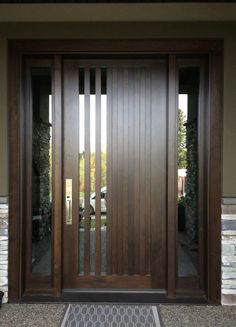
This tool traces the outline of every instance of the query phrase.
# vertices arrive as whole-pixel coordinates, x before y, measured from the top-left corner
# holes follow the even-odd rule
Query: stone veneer
[[[197,123],[198,122],[194,121],[186,124],[186,136],[187,158],[187,168],[185,189],[186,193],[185,200],[186,204],[185,205],[185,210],[186,232],[187,236],[191,243],[197,243],[198,237],[198,144]]]
[[[236,304],[236,198],[224,198],[222,201],[222,304]]]
[[[3,303],[6,303],[8,300],[8,208],[7,199],[2,197],[0,197],[0,291],[4,291]]]

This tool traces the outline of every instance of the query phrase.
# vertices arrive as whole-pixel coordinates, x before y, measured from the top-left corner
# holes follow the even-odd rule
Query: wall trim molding
[[[8,204],[8,197],[6,196],[0,196],[0,204]]]
[[[222,204],[225,205],[236,205],[236,197],[223,197],[222,200]]]

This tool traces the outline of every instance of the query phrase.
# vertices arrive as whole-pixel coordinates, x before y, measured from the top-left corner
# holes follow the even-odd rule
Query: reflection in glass
[[[97,71],[94,69],[90,69],[90,124],[90,129],[89,133],[90,141],[90,154],[89,158],[90,172],[90,259],[90,273],[95,274],[96,252],[96,219],[100,219],[100,224],[101,228],[100,233],[100,249],[101,253],[100,260],[101,273],[106,273],[106,190],[106,182],[107,142],[107,121],[107,112],[106,79],[106,70],[102,68],[96,76]],[[80,274],[84,274],[84,253],[85,231],[84,220],[85,198],[84,194],[85,178],[84,172],[85,170],[85,138],[87,134],[85,132],[85,106],[84,83],[84,69],[79,69],[79,76],[79,144],[79,173],[80,179],[79,183],[80,191],[80,213],[79,236],[79,270]],[[96,180],[96,165],[99,164],[95,161],[100,157],[101,163],[101,182]],[[101,135],[100,144],[101,150],[96,148],[96,138],[97,128],[101,130]],[[101,201],[101,213],[96,217],[96,205],[97,197],[99,197]],[[99,76],[101,87],[100,94],[96,94],[96,81],[98,76]],[[98,100],[100,103],[101,111],[99,114],[97,106]],[[98,126],[97,120],[100,114],[101,126]],[[99,194],[96,193],[96,188],[97,182],[100,190]],[[97,157],[96,151],[101,151],[100,156]]]
[[[79,193],[80,204],[79,209],[79,272],[83,274],[84,268],[83,264],[84,262],[84,192],[85,180],[84,176],[85,166],[85,153],[84,132],[84,95],[80,93],[79,98]]]
[[[95,222],[96,200],[96,189],[95,191],[96,183],[96,174],[95,170],[96,160],[96,107],[96,98],[95,94],[91,94],[90,97],[90,272],[95,274],[95,255],[96,233]],[[94,85],[95,83],[95,72],[96,71],[92,70],[90,78],[91,84]]]
[[[198,69],[192,68],[190,69],[181,69],[179,81],[178,132],[178,277],[198,276],[198,113],[199,73]]]
[[[102,130],[101,137],[101,273],[104,274],[106,273],[106,238],[107,234],[106,230],[107,226],[107,202],[106,204],[107,198],[107,98],[106,94],[102,94],[101,99],[101,132]]]
[[[32,143],[32,274],[51,275],[51,229],[52,207],[52,108],[51,85],[51,70],[48,68],[32,68],[31,72],[32,86],[32,134],[33,132]]]

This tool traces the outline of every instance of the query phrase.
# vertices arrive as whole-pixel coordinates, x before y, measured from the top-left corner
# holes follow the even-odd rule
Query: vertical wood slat
[[[110,275],[112,271],[112,259],[111,261],[112,253],[112,215],[113,212],[112,207],[112,197],[113,199],[112,190],[112,134],[113,127],[112,112],[112,101],[111,103],[112,95],[112,70],[110,67],[107,71],[107,159],[106,163],[107,167],[107,201],[106,205],[107,209],[107,215],[106,238],[106,270],[108,275]]]
[[[95,213],[95,226],[96,234],[95,257],[95,274],[100,276],[101,270],[101,195],[100,197],[101,191],[101,68],[96,68],[95,82],[96,88],[95,86],[96,100],[96,115],[95,113],[96,121],[96,145],[95,149],[96,153],[95,158],[95,179],[96,183],[95,188],[95,192],[96,196],[95,197],[96,201],[95,208],[96,208]]]
[[[135,259],[134,246],[134,241],[135,237],[134,228],[135,221],[134,220],[134,200],[133,196],[134,188],[134,165],[133,167],[134,161],[134,118],[135,104],[134,87],[135,81],[134,70],[129,69],[129,78],[128,83],[129,81],[128,105],[129,119],[128,142],[128,236],[129,234],[128,241],[128,274],[133,276],[134,272]]]
[[[10,163],[14,164],[14,168],[9,176],[10,180],[9,179],[10,184],[9,195],[14,194],[14,190],[17,189],[21,195],[22,202],[17,204],[19,204],[19,212],[15,206],[12,207],[17,212],[15,224],[15,228],[20,231],[22,237],[19,239],[20,243],[18,248],[16,248],[20,250],[20,254],[16,252],[9,256],[9,268],[11,264],[11,257],[14,261],[13,267],[17,266],[17,261],[18,257],[14,258],[15,253],[21,255],[21,260],[23,260],[23,256],[27,256],[27,252],[26,248],[27,242],[27,222],[26,209],[25,205],[27,202],[25,191],[25,186],[23,182],[25,179],[25,169],[27,169],[27,165],[23,164],[26,156],[26,148],[25,131],[26,127],[23,122],[25,122],[26,116],[26,111],[19,108],[19,112],[14,112],[14,118],[19,120],[20,124],[13,129],[17,133],[12,141],[17,143],[19,135],[21,137],[21,141],[15,149],[15,151],[10,151],[9,156]],[[21,276],[25,277],[22,281],[18,280],[11,284],[11,274],[9,270],[9,296],[10,298],[11,291],[15,293],[14,287],[10,287],[12,285],[16,286],[19,281],[19,289],[20,295],[26,288],[27,283],[26,274],[26,257],[24,263],[22,266]],[[22,86],[22,93],[19,97],[23,104],[23,106],[27,105],[27,85]],[[27,63],[22,71],[22,79],[27,82]],[[17,169],[17,164],[19,164],[19,171],[20,173],[19,180],[14,180],[15,176],[15,169]],[[18,161],[14,162],[14,157],[18,151],[20,152],[19,156]],[[10,93],[9,105],[12,100],[16,94],[12,95]],[[9,216],[13,218],[11,215],[11,206],[9,206]],[[12,219],[9,219],[9,233],[10,231],[11,223]],[[13,234],[11,234],[14,240],[15,231],[13,227]],[[9,255],[11,248],[11,242],[9,242]],[[11,178],[13,178],[12,185],[13,189],[11,190]],[[11,80],[17,81],[17,79],[13,79],[11,75]],[[11,203],[11,195],[9,200],[9,204]],[[13,118],[12,123],[16,122]],[[10,119],[9,123],[10,125],[12,117]],[[20,216],[22,220],[20,225]],[[19,91],[20,89],[20,83],[19,85]],[[22,117],[16,115],[22,115]],[[17,186],[17,181],[19,183]],[[20,272],[20,265],[19,270]]]
[[[61,56],[57,55],[54,59],[54,71],[53,92],[52,94],[54,98],[53,105],[53,131],[52,129],[53,149],[52,151],[53,155],[53,188],[52,192],[53,196],[53,218],[54,222],[53,233],[53,287],[55,296],[60,296],[62,287],[61,270],[62,256],[62,233],[61,235],[62,227],[62,209],[61,205],[62,195],[62,154],[61,147],[62,137],[61,133],[62,129],[62,93],[61,86],[62,88],[61,73]]]
[[[143,193],[142,190],[145,190],[145,182],[147,177],[146,174],[146,115],[146,76],[146,69],[142,67],[141,71],[140,82],[140,127],[139,131],[140,135],[140,181],[139,192]],[[145,275],[146,262],[145,243],[147,235],[146,234],[146,227],[147,221],[151,218],[146,215],[147,212],[146,201],[142,199],[142,195],[139,202],[140,220],[140,226],[139,230],[140,236],[139,248],[140,262],[140,275]],[[145,200],[145,191],[143,194]]]
[[[145,190],[146,223],[145,225],[146,227],[145,233],[146,237],[145,242],[145,274],[147,275],[151,273],[150,267],[151,261],[151,229],[150,225],[151,213],[151,70],[149,70],[146,79],[146,88],[145,111],[145,116],[146,120],[145,131],[145,137],[146,141],[145,148],[146,152],[145,163],[145,177],[146,181],[144,186]]]
[[[63,195],[64,209],[63,214],[64,212],[63,249],[63,253],[66,253],[63,262],[63,272],[66,277],[64,281],[65,283],[69,279],[73,279],[78,272],[78,228],[79,206],[79,200],[78,195],[79,188],[78,169],[79,159],[78,154],[79,150],[78,143],[79,136],[78,125],[79,118],[78,103],[78,87],[79,83],[78,80],[77,65],[67,62],[64,66],[63,86],[64,90],[64,101],[63,105],[64,109],[63,121],[64,129],[64,141],[66,145],[63,150],[63,157],[64,165],[63,170],[64,184],[63,182],[64,190]],[[67,178],[72,180],[72,225],[65,225],[65,198],[66,192],[65,187]]]
[[[176,94],[176,63],[175,56],[171,55],[169,58],[169,77],[168,88],[169,92],[168,99],[168,148],[167,152],[168,160],[168,176],[167,185],[168,195],[167,193],[168,201],[168,216],[167,220],[168,226],[167,246],[168,252],[168,266],[167,270],[168,274],[167,288],[168,296],[170,299],[175,297],[176,264],[176,235],[177,203],[177,136],[177,117]]]
[[[134,127],[134,181],[134,217],[135,221],[134,225],[135,235],[134,241],[135,243],[135,262],[134,273],[139,275],[140,269],[140,254],[139,250],[140,240],[140,205],[139,207],[140,199],[140,68],[135,68],[134,94],[135,98]]]
[[[75,127],[75,132],[72,128],[71,141],[74,137],[75,141],[74,147],[72,144],[71,151],[73,152],[73,156],[71,160],[73,167],[73,172],[72,177],[73,175],[72,188],[73,192],[72,199],[72,211],[73,219],[72,226],[73,230],[72,234],[73,244],[75,245],[72,250],[74,261],[72,267],[73,272],[75,277],[78,272],[78,262],[79,257],[78,253],[79,237],[78,229],[79,221],[78,216],[79,218],[79,168],[78,170],[79,164],[79,141],[78,143],[79,137],[79,130],[78,126],[79,118],[79,98],[78,94],[79,94],[78,90],[79,86],[79,77],[77,67],[74,63],[71,68],[72,78],[73,83],[70,87],[72,88],[73,95],[72,97],[77,101],[73,101],[73,107],[71,104],[71,113],[72,121]]]
[[[166,288],[166,273],[165,269],[159,267],[166,267],[166,209],[167,205],[166,198],[166,179],[167,173],[166,169],[167,163],[166,159],[167,139],[166,131],[167,117],[167,60],[156,62],[156,64],[152,70],[152,92],[151,133],[151,228],[152,256],[152,279],[153,287],[160,288]]]
[[[25,154],[28,159],[30,164],[25,167],[23,174],[26,182],[26,186],[24,190],[24,196],[27,204],[24,208],[24,212],[26,219],[26,243],[25,241],[27,255],[26,256],[26,285],[29,278],[32,272],[32,178],[33,144],[33,96],[32,83],[31,66],[27,64],[27,69],[26,76],[27,80],[26,95],[27,103],[26,101],[25,125],[24,135],[25,141]]]
[[[221,204],[221,170],[222,154],[220,150],[222,147],[222,110],[223,106],[222,101],[222,83],[223,73],[222,66],[223,60],[221,51],[212,54],[210,62],[210,77],[211,81],[210,96],[210,104],[208,128],[209,132],[209,145],[208,149],[209,153],[208,171],[209,181],[208,216],[209,214],[208,222],[210,229],[208,232],[208,251],[209,255],[208,260],[208,275],[210,276],[208,286],[208,295],[210,303],[220,303],[221,285]]]
[[[25,270],[23,257],[25,252],[25,235],[24,230],[25,224],[22,203],[25,203],[23,196],[23,171],[24,139],[23,131],[25,126],[23,125],[24,118],[21,104],[26,96],[25,91],[21,84],[22,78],[25,78],[25,74],[22,69],[22,57],[17,51],[13,45],[9,43],[8,52],[8,94],[7,98],[8,102],[8,110],[9,146],[9,227],[9,234],[10,238],[9,245],[9,256],[8,262],[9,266],[8,273],[8,283],[9,301],[19,301],[25,287]],[[20,89],[22,86],[22,94],[20,94]]]
[[[85,192],[84,197],[85,201],[84,220],[84,274],[89,276],[90,270],[90,72],[89,68],[85,68],[84,72],[84,87],[85,101],[84,105],[85,109],[84,113],[85,117]]]
[[[207,212],[206,208],[206,204],[207,200],[204,192],[207,188],[207,177],[205,173],[206,171],[206,156],[207,158],[206,150],[206,135],[207,125],[206,112],[205,108],[208,106],[207,95],[206,97],[207,83],[207,72],[205,63],[200,65],[200,74],[199,97],[198,127],[198,220],[199,218],[198,227],[198,244],[199,250],[198,254],[199,276],[199,285],[200,289],[206,289],[206,242],[205,242],[207,238],[206,233],[207,228],[206,223]]]
[[[128,236],[129,238],[128,229],[128,208],[129,204],[128,199],[128,174],[129,176],[128,167],[128,154],[129,148],[128,144],[129,124],[129,115],[128,108],[129,104],[128,100],[129,88],[129,82],[128,78],[129,76],[129,72],[127,68],[124,71],[123,93],[124,95],[124,105],[123,109],[124,111],[123,116],[124,136],[123,143],[124,141],[123,148],[123,171],[122,198],[123,208],[122,212],[123,222],[122,220],[123,228],[123,274],[128,274]]]

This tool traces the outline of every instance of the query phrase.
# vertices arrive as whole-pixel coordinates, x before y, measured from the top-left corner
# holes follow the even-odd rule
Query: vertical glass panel
[[[106,204],[107,196],[107,105],[106,82],[106,71],[104,68],[102,71],[102,84],[101,107],[101,273],[106,275],[106,249],[107,241],[106,243],[107,231],[107,202]]]
[[[95,252],[96,236],[95,221],[96,199],[97,196],[95,187],[96,185],[96,175],[95,171],[96,157],[96,147],[95,149],[96,143],[96,104],[95,85],[95,69],[91,69],[90,72],[90,272],[95,274]]]
[[[52,209],[52,108],[51,85],[51,68],[31,68],[32,92],[32,175],[32,274],[49,275],[51,274],[51,231]]]
[[[106,274],[106,192],[107,188],[106,184],[107,164],[107,107],[106,84],[106,69],[94,68],[89,69],[90,92],[89,99],[89,107],[85,109],[85,69],[81,68],[79,71],[79,161],[79,173],[80,179],[79,183],[80,189],[80,212],[79,235],[79,270],[80,274],[84,274],[85,270],[84,266],[85,246],[88,237],[85,225],[85,168],[87,163],[85,161],[85,150],[86,138],[89,137],[90,145],[89,165],[90,169],[89,174],[90,183],[89,185],[90,191],[89,198],[90,212],[89,235],[89,250],[90,274],[101,273]],[[89,133],[85,129],[85,110],[89,110]],[[96,208],[100,204],[99,213]]]
[[[198,189],[198,116],[199,79],[199,68],[185,68],[180,70],[179,75],[178,120],[178,277],[198,276],[198,270]]]
[[[89,69],[90,92],[89,97],[89,107],[86,107],[85,98],[85,69],[81,68],[79,71],[79,174],[80,178],[79,182],[80,192],[79,196],[80,200],[79,247],[79,273],[84,274],[86,269],[84,267],[85,249],[85,245],[87,241],[87,227],[85,227],[85,168],[87,163],[85,161],[85,146],[88,136],[90,149],[89,160],[89,165],[90,169],[89,174],[90,183],[89,206],[90,219],[89,228],[89,252],[90,274],[101,273],[106,274],[106,204],[107,176],[106,178],[107,170],[107,107],[106,84],[106,69]],[[89,110],[89,133],[85,129],[85,110]],[[99,213],[96,208],[100,202]]]
[[[79,211],[79,272],[82,274],[84,271],[84,264],[83,266],[84,260],[84,195],[85,179],[84,175],[85,169],[85,145],[84,138],[85,134],[84,127],[85,118],[84,113],[84,106],[85,102],[84,95],[84,70],[80,69],[79,72],[79,193],[80,204]]]

